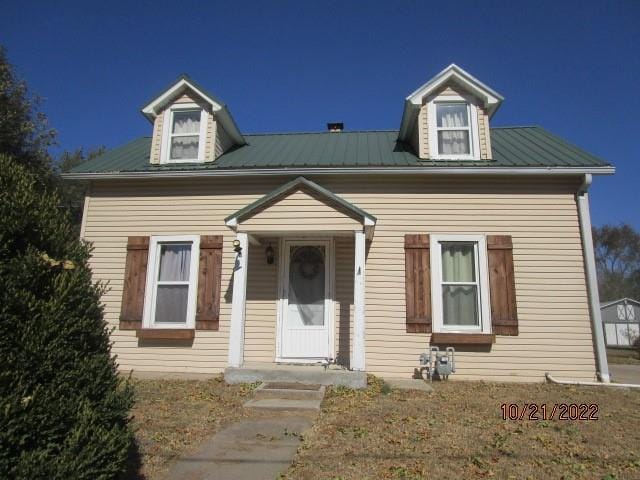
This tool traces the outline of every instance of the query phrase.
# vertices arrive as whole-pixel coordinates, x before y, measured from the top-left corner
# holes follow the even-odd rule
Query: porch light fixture
[[[273,247],[269,244],[265,250],[265,252],[267,264],[271,265],[274,263],[274,259],[275,253]]]
[[[237,239],[233,241],[233,246],[234,250],[236,253],[240,253],[242,250],[241,244],[240,240]]]

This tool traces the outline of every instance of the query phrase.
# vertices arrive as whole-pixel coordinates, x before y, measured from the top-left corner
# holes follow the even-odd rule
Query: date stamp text
[[[510,420],[514,421],[521,420],[540,421],[548,420],[581,421],[598,420],[599,405],[595,404],[588,404],[584,403],[578,404],[573,403],[567,404],[563,403],[553,404],[539,404],[535,403],[513,404],[502,403],[500,407],[503,420]]]

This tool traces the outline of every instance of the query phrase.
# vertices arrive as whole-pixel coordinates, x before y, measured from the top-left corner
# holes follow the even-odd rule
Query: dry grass
[[[432,394],[391,390],[381,381],[370,377],[370,387],[362,392],[337,388],[330,391],[325,399],[320,417],[305,439],[293,465],[283,477],[289,479],[428,479],[496,478],[537,479],[621,479],[640,478],[640,392],[628,390],[547,385],[452,382],[435,383]],[[599,405],[598,420],[584,421],[538,420],[504,421],[500,407],[501,403],[532,404],[586,403]]]
[[[242,385],[226,385],[221,376],[213,380],[205,381],[152,380],[134,380],[136,402],[133,412],[133,423],[141,456],[142,466],[140,477],[148,479],[158,478],[165,470],[169,462],[181,454],[195,447],[203,440],[231,422],[245,416],[241,405],[252,395],[252,386]]]
[[[625,364],[640,365],[640,355],[637,349],[608,348],[607,349],[607,359],[610,364]]]

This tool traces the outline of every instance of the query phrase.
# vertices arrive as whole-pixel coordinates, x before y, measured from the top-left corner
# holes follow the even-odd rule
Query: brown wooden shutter
[[[125,271],[119,328],[122,330],[136,330],[142,328],[142,321],[144,304],[149,244],[149,237],[143,236],[132,236],[128,238]]]
[[[428,234],[406,234],[405,239],[405,282],[406,304],[406,333],[428,333],[432,332],[430,261],[430,242]]]
[[[518,327],[513,256],[512,236],[502,235],[488,235],[487,240],[491,304],[492,332],[498,335],[518,335]]]
[[[219,330],[219,315],[221,283],[222,252],[223,236],[201,236],[200,241],[200,248],[198,282],[197,306],[196,319],[196,329],[201,330]]]

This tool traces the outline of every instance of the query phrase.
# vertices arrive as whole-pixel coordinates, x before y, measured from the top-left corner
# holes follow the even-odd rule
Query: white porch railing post
[[[229,338],[228,361],[230,367],[238,367],[242,366],[244,357],[244,332],[245,316],[247,273],[248,249],[248,235],[245,233],[237,233],[237,240],[239,240],[241,251],[236,254],[236,258],[233,277],[233,287],[232,308]]]
[[[351,369],[361,371],[365,370],[365,265],[366,237],[364,231],[355,231],[355,258],[354,281],[354,331],[351,364]]]

